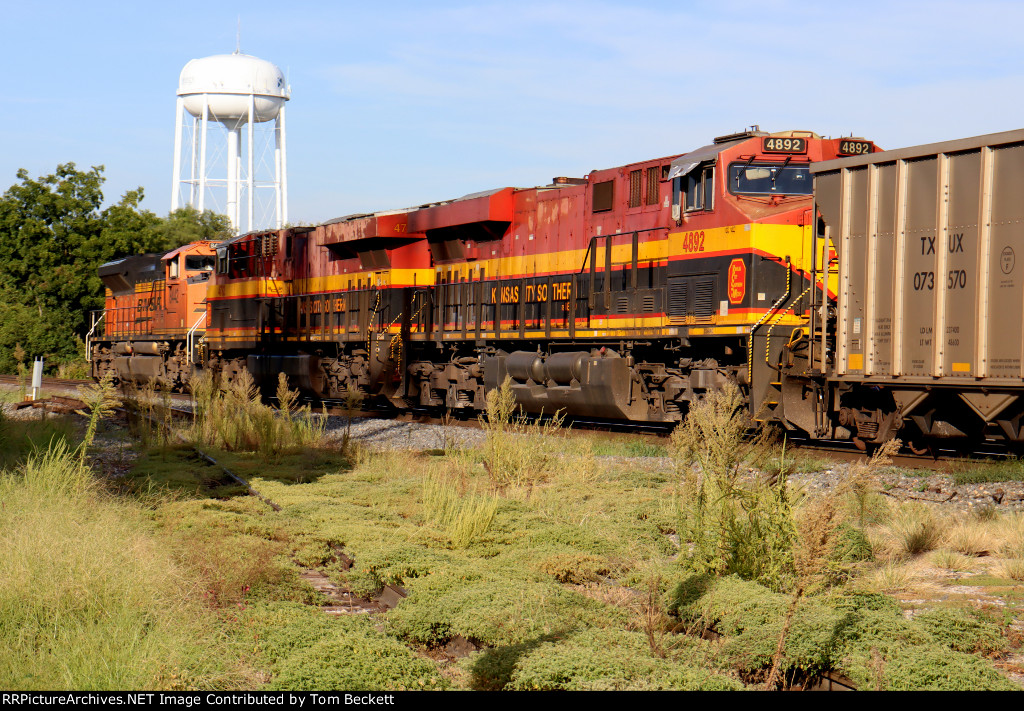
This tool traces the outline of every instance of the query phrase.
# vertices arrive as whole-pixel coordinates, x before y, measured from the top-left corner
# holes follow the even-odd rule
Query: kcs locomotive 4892
[[[354,390],[395,407],[482,411],[488,391],[509,378],[518,403],[526,411],[643,422],[678,422],[693,401],[731,381],[744,391],[752,414],[813,436],[881,443],[901,432],[910,439],[1000,437],[1019,440],[1024,282],[1017,281],[1014,256],[1024,248],[1024,207],[1011,198],[1024,178],[1024,131],[882,153],[867,139],[826,139],[810,131],[750,132],[728,135],[692,152],[602,170],[533,188],[503,188],[407,209],[345,216],[320,225],[250,233],[219,244],[197,242],[168,254],[131,257],[101,267],[108,300],[89,342],[94,374],[185,387],[195,367],[211,369],[228,382],[244,370],[272,390],[281,371],[309,396],[330,400]]]

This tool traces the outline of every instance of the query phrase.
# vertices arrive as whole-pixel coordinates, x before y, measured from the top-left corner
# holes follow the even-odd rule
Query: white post
[[[43,358],[36,358],[34,364],[32,382],[32,400],[38,399],[40,389],[43,370]]]
[[[206,179],[207,134],[208,133],[209,113],[209,108],[208,95],[203,94],[203,103],[200,156],[199,195],[199,200],[198,209],[201,214],[205,209]]]
[[[254,133],[255,111],[255,95],[251,93],[249,97],[248,130],[247,163],[247,193],[248,231],[254,231]]]
[[[181,159],[182,126],[183,106],[183,99],[179,96],[176,100],[176,113],[174,147],[174,157],[172,175],[172,193],[171,210],[172,212],[178,208],[179,201],[180,181],[181,167],[180,163]]]
[[[279,115],[280,119],[281,157],[281,172],[278,178],[280,183],[281,195],[281,211],[279,214],[279,228],[287,224],[288,218],[287,166],[286,137],[285,106],[282,104]]]

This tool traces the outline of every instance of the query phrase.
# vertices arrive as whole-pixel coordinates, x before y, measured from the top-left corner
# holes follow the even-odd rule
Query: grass
[[[286,374],[280,373],[276,394],[278,403],[278,410],[262,404],[261,395],[248,371],[244,370],[225,390],[221,390],[213,376],[205,371],[191,382],[195,416],[192,425],[185,433],[186,439],[194,443],[234,452],[255,452],[265,461],[275,460],[284,454],[322,446],[325,438],[326,415],[313,414],[309,405],[295,408],[299,393],[288,389]]]
[[[1016,457],[1009,457],[1004,459],[994,459],[981,462],[974,460],[957,463],[953,463],[950,469],[950,475],[955,485],[961,485],[1024,480],[1024,461]]]
[[[923,504],[907,503],[900,507],[885,528],[892,550],[898,554],[914,555],[931,551],[938,547],[942,539],[942,531],[941,524],[932,510]]]
[[[149,531],[149,523],[137,508],[107,498],[95,488],[91,473],[65,444],[55,444],[50,450],[31,455],[23,466],[0,475],[0,546],[6,552],[0,558],[0,686],[9,689],[153,689],[222,688],[240,683],[242,673],[223,658],[230,657],[209,616],[192,599],[193,583]]]
[[[592,443],[592,452],[594,456],[641,457],[669,457],[669,449],[666,444],[646,438],[636,436],[622,437],[595,436],[591,437]]]
[[[677,440],[667,466],[594,465],[594,441],[573,451],[562,432],[495,410],[486,445],[476,450],[447,446],[434,457],[411,452],[327,451],[314,447],[240,448],[210,452],[281,507],[280,512],[233,489],[184,446],[156,445],[140,459],[116,497],[103,491],[68,449],[38,456],[2,480],[52,503],[18,503],[5,491],[0,546],[26,552],[0,562],[0,590],[12,589],[0,630],[40,629],[24,639],[12,633],[0,652],[4,688],[75,686],[150,688],[552,689],[603,690],[756,688],[800,684],[824,669],[848,675],[861,688],[1010,688],[986,658],[1011,652],[1015,642],[1001,634],[1005,624],[965,613],[961,599],[935,605],[938,611],[908,619],[893,594],[917,597],[928,566],[910,550],[932,551],[927,562],[954,571],[966,560],[1009,592],[1015,581],[998,563],[1024,559],[1024,518],[1003,515],[987,520],[930,515],[913,507],[876,505],[872,469],[848,477],[838,493],[822,498],[802,497],[785,483],[794,458],[780,446],[730,438],[737,412],[725,403],[692,448]],[[314,608],[326,601],[298,576],[313,567],[358,595],[372,597],[386,585],[402,585],[409,593],[394,610],[373,619],[330,618]],[[94,641],[68,611],[81,607],[83,619],[106,619],[89,594],[73,600],[65,591],[86,589],[125,627],[99,629]],[[74,634],[87,639],[74,676],[59,677],[54,651]],[[456,665],[440,665],[431,658],[458,636],[481,647]],[[60,538],[48,559],[30,538],[39,529]],[[60,565],[62,595],[46,590],[44,572]],[[60,618],[70,625],[49,641],[41,621]],[[750,470],[751,456],[774,459],[779,467]],[[99,568],[83,568],[74,546],[83,547]],[[980,559],[954,551],[950,545],[980,553],[980,540],[991,555]],[[937,534],[929,544],[914,543],[922,527]],[[985,584],[981,577],[957,580],[958,584]],[[113,638],[134,640],[113,650]],[[37,558],[46,565],[27,575]],[[729,497],[727,511],[714,498]]]
[[[479,539],[486,533],[494,519],[500,501],[496,496],[459,483],[442,472],[433,472],[424,483],[423,499],[425,516],[430,523],[447,535],[455,547],[464,548],[471,542]]]

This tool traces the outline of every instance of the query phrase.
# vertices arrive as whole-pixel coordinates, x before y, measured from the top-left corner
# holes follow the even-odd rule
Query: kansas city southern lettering
[[[491,287],[491,302],[496,303],[519,303],[522,290],[523,300],[527,302],[545,302],[550,298],[555,301],[565,301],[570,299],[572,295],[572,282],[567,281],[550,284],[526,284],[522,288],[518,285],[509,285],[500,287]]]

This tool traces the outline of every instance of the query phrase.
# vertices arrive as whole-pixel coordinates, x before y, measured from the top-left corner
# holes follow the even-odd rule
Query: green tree
[[[12,354],[15,344],[21,342],[30,357],[44,356],[52,366],[81,356],[81,341],[88,329],[88,311],[103,307],[103,286],[96,273],[102,263],[133,254],[163,252],[196,239],[221,239],[231,235],[228,218],[208,211],[201,213],[188,207],[162,218],[139,207],[144,195],[142,188],[127,191],[119,202],[101,210],[102,200],[103,166],[80,171],[70,162],[59,166],[54,174],[34,179],[23,169],[17,172],[18,181],[0,197],[0,307],[4,315],[0,325],[0,371],[9,372],[14,366]]]

